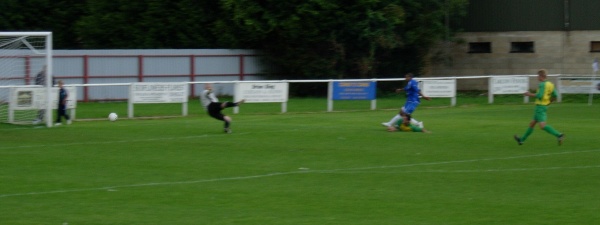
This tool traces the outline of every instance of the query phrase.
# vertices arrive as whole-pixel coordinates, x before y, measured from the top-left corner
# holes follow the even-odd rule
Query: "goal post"
[[[0,123],[30,124],[34,121],[42,119],[48,128],[52,126],[52,118],[51,91],[53,83],[52,42],[52,32],[4,32],[0,31]],[[10,107],[15,106],[20,106],[16,109]],[[41,77],[35,77],[40,73]],[[18,91],[24,88],[24,91]]]

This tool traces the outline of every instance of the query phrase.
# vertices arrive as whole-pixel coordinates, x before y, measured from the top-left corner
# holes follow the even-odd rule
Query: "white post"
[[[76,110],[77,109],[73,108],[70,110],[70,114],[69,115],[71,120],[75,120],[76,116]]]
[[[185,98],[183,103],[182,101],[182,116],[187,116],[188,114],[188,105],[190,93],[189,85],[184,85],[185,89]]]
[[[128,118],[133,118],[134,109],[133,104],[133,100],[132,102],[133,96],[133,84],[132,82],[129,86],[129,90],[128,107]]]
[[[8,115],[7,122],[9,123],[13,123],[14,121],[14,105],[15,105],[14,101],[15,97],[13,96],[14,88],[9,88],[9,96],[8,101],[9,99]]]
[[[594,87],[594,83],[597,71],[599,70],[598,59],[596,58],[593,63],[592,65],[593,73],[592,79],[590,82],[591,84],[589,96],[588,105],[592,105],[593,97]]]
[[[285,102],[282,102],[281,107],[281,111],[282,113],[286,113],[287,111],[287,102],[289,98],[289,82],[287,80],[283,80],[281,81],[285,82],[288,87],[287,89],[288,89],[287,93],[285,94],[287,95],[286,100]]]
[[[239,89],[239,81],[235,81],[234,86],[234,102],[240,101],[242,99],[237,99],[240,97],[237,94],[237,93]],[[233,113],[236,114],[240,113],[239,112],[239,107],[237,106],[236,105],[233,109]]]
[[[457,93],[456,95],[457,91],[457,79],[455,76],[454,81],[454,95],[451,99],[451,106],[456,106],[456,99],[457,99],[456,97]]]
[[[53,74],[52,51],[52,43],[53,41],[51,32],[48,32],[46,36],[46,60],[46,86],[46,107],[45,118],[47,127],[52,127],[53,122],[52,115],[52,95],[51,97],[52,89]]]
[[[488,103],[491,104],[493,103],[494,99],[493,92],[492,87],[493,89],[493,76],[490,76],[488,79]]]
[[[530,81],[530,77],[528,75],[527,77],[527,92],[529,92]],[[529,101],[529,96],[524,96],[524,103],[528,103]]]

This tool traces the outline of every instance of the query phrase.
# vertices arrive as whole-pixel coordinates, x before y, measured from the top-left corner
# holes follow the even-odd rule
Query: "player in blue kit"
[[[71,120],[69,115],[67,113],[67,109],[66,111],[68,96],[69,96],[68,92],[64,87],[64,83],[61,79],[58,82],[59,91],[58,100],[57,117],[56,121],[55,126],[59,126],[62,125],[61,120],[63,116],[67,121],[67,124],[71,124]]]
[[[430,101],[430,98],[422,94],[421,90],[419,89],[418,82],[412,78],[415,76],[411,73],[409,73],[404,76],[408,84],[404,88],[400,88],[395,91],[398,93],[405,90],[407,98],[406,102],[398,114],[397,114],[388,122],[381,123],[387,127],[393,126],[396,122],[402,118],[402,115],[407,115],[412,117],[412,114],[416,109],[420,103],[420,97]],[[411,124],[419,126],[419,127],[423,127],[423,123],[412,118],[410,122]]]

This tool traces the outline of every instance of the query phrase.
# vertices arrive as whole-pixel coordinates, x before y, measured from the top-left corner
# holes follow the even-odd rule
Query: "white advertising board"
[[[560,93],[582,94],[595,93],[600,93],[600,80],[593,80],[589,77],[560,77],[559,83]]]
[[[285,82],[274,82],[256,83],[252,82],[250,83],[236,83],[235,90],[235,97],[236,101],[243,99],[248,103],[252,103],[283,102],[288,102],[288,93],[289,83]]]
[[[16,88],[11,88],[11,106],[10,106],[12,110],[31,110],[46,109],[46,89],[42,87],[18,87]],[[63,87],[68,91],[67,104],[67,109],[75,109],[77,102],[77,95],[75,87]],[[58,105],[58,92],[59,88],[55,87],[54,86],[51,90],[51,103],[52,109],[57,109]]]
[[[445,97],[454,98],[456,95],[456,80],[452,79],[446,79],[444,80],[423,80],[422,83],[422,92],[425,96],[432,97]]]
[[[133,83],[130,88],[130,99],[132,103],[184,103],[188,102],[188,84],[182,82],[162,83],[143,82],[141,83]]]
[[[509,77],[491,77],[489,83],[490,81],[490,90],[492,94],[522,94],[528,91],[529,85],[529,78],[525,76],[511,76]]]

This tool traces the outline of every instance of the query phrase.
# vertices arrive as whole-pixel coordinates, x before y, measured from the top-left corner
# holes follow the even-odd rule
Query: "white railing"
[[[377,109],[376,85],[381,83],[403,81],[405,78],[385,78],[383,79],[345,79],[313,80],[263,80],[241,81],[212,81],[172,82],[154,83],[163,86],[167,84],[182,84],[186,87],[211,83],[218,94],[223,94],[233,96],[235,101],[246,99],[248,103],[271,102],[281,102],[281,113],[287,112],[288,86],[297,83],[327,84],[327,111],[333,111],[335,100],[351,100],[356,98],[340,99],[340,87],[335,90],[335,85],[351,87],[341,91],[351,97],[358,96],[357,100],[371,100],[370,110]],[[488,92],[488,103],[494,103],[494,95],[520,95],[529,90],[537,88],[536,75],[505,75],[501,76],[431,77],[423,78],[419,77],[413,78],[421,83],[421,89],[425,95],[434,98],[449,98],[451,107],[457,104],[457,91],[462,87],[475,85]],[[162,103],[160,102],[131,102],[135,95],[131,87],[139,83],[108,83],[104,84],[70,84],[65,86],[75,88],[78,96],[77,100],[86,99],[93,101],[128,101],[128,117],[133,117],[134,104],[147,103]],[[600,82],[589,76],[548,75],[559,91],[558,102],[562,101],[562,93],[600,93],[600,89],[594,89]],[[177,102],[182,104],[182,116],[188,115],[187,97],[186,101]],[[229,85],[233,93],[219,92],[219,90],[225,90],[214,87]],[[149,94],[152,95],[175,95],[172,93],[163,91]],[[185,95],[196,98],[196,94],[186,91]],[[526,103],[530,100],[525,96],[522,102]],[[234,113],[239,113],[239,109],[234,107]],[[198,91],[204,88],[195,86]],[[400,84],[394,86],[400,88]],[[84,97],[82,94],[89,95]],[[274,84],[283,84],[278,86]]]
[[[422,88],[425,95],[432,95],[433,98],[450,98],[450,106],[455,106],[457,102],[456,93],[460,84],[456,81],[467,80],[474,80],[478,79],[487,84],[478,84],[488,90],[488,102],[491,104],[494,100],[494,95],[515,94],[520,95],[526,91],[536,88],[537,82],[530,82],[531,78],[538,77],[535,75],[504,75],[502,76],[494,76],[440,77],[416,78],[414,79],[422,83]],[[235,91],[239,84],[266,84],[283,83],[287,84],[302,83],[316,83],[327,84],[327,111],[333,111],[335,99],[333,97],[334,93],[333,86],[334,82],[344,82],[348,83],[359,82],[387,82],[404,81],[404,78],[385,78],[381,79],[340,79],[318,80],[264,80],[242,81],[206,81],[184,82],[190,85],[202,85],[207,83],[211,83],[215,86],[222,85],[231,85],[234,91],[230,93],[220,93],[234,96],[236,101],[249,96],[237,96]],[[99,100],[127,100],[130,95],[128,87],[134,83],[117,83],[113,84],[98,84],[68,85],[82,88],[87,87],[100,87],[123,86],[123,97],[99,98]],[[431,86],[425,85],[429,82],[438,80],[455,81],[436,86]],[[520,82],[514,84],[504,85],[501,83],[492,83],[493,78],[511,82]],[[287,112],[287,101],[274,101],[281,102],[281,113]],[[558,82],[560,75],[548,75],[553,78],[559,89],[561,88],[561,82]],[[377,109],[376,98],[371,99],[371,110]],[[274,102],[254,99],[255,100],[248,103],[259,102]],[[530,100],[525,96],[523,101],[526,103]],[[442,92],[436,92],[435,88],[442,89]],[[286,88],[285,93],[286,100],[288,93]],[[234,109],[235,114],[239,112],[238,109]],[[558,101],[562,100],[560,93]],[[188,115],[185,111],[181,115]],[[199,91],[203,88],[196,87]],[[92,95],[89,99],[95,99]],[[191,97],[195,97],[193,92]],[[108,92],[114,94],[116,92]]]

